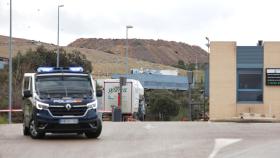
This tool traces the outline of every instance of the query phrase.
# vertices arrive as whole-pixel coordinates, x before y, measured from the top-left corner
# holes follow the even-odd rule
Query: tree
[[[187,69],[190,71],[191,71],[195,70],[196,64],[194,63],[188,63],[190,64],[186,64]]]
[[[178,61],[177,65],[174,65],[175,67],[186,70],[187,68],[187,67],[184,61],[182,60],[178,60]]]
[[[149,95],[149,112],[155,116],[157,120],[161,120],[168,121],[172,116],[176,116],[178,113],[180,108],[178,103],[176,102],[172,93],[168,91],[164,90],[160,90],[162,91],[153,91],[147,95]]]
[[[24,73],[30,72],[28,73],[36,72],[36,69],[40,66],[49,66],[56,67],[56,50],[50,50],[42,46],[38,46],[35,50],[29,49],[24,53],[18,52],[16,56],[13,59],[13,108],[21,108],[22,101],[21,92],[21,88],[22,80]],[[64,49],[60,49],[60,67],[79,66],[83,67],[85,71],[90,73],[92,71],[92,67],[91,62],[87,60],[85,55],[76,50],[72,51],[73,52],[67,53]],[[0,85],[1,89],[0,90],[1,94],[0,99],[0,103],[6,103],[7,98],[8,94],[7,95],[8,79],[8,69],[6,68],[0,71]],[[6,107],[0,107],[3,108],[7,108],[7,104]]]
[[[7,95],[8,89],[8,70],[6,65],[5,68],[1,70],[0,71],[0,109],[1,109],[5,108],[5,104],[6,105],[8,104],[8,100],[7,96],[9,95]]]

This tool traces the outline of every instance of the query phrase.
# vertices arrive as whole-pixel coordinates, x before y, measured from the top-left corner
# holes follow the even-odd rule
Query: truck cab
[[[30,135],[33,139],[43,138],[46,133],[73,133],[84,134],[89,138],[97,138],[101,134],[102,128],[102,124],[101,120],[98,116],[97,111],[98,102],[97,101],[96,95],[102,95],[102,92],[96,92],[95,82],[90,74],[84,73],[82,67],[56,68],[58,67],[39,67],[36,73],[25,73],[24,76],[22,86],[23,110],[23,135]]]

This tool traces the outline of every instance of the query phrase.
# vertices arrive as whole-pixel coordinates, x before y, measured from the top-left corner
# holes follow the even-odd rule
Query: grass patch
[[[180,106],[179,112],[177,116],[171,118],[171,121],[181,121],[185,118],[187,118],[187,110],[185,106]]]
[[[0,116],[0,124],[7,124],[8,122],[7,118],[3,116]]]

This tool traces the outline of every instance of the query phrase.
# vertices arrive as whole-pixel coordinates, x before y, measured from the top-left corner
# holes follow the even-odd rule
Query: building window
[[[261,69],[238,69],[237,71],[238,77],[237,97],[237,101],[242,102],[262,102],[263,100],[263,70]]]
[[[239,74],[239,89],[262,89],[262,74]]]

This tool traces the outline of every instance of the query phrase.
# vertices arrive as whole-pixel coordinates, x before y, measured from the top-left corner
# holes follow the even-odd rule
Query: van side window
[[[23,85],[24,90],[30,90],[30,77],[25,77],[24,80],[24,87]]]
[[[29,77],[29,88],[31,92],[32,94],[33,92],[33,86],[32,79],[33,78]]]

